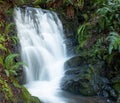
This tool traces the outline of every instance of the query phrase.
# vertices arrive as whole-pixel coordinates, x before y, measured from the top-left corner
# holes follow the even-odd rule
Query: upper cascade
[[[57,77],[59,77],[62,75],[63,71],[63,65],[64,63],[62,62],[66,56],[66,51],[65,49],[63,28],[61,22],[56,14],[56,13],[48,11],[48,10],[37,9],[37,8],[26,7],[25,9],[19,8],[15,8],[15,20],[17,28],[18,36],[20,41],[21,47],[21,54],[23,62],[24,62],[28,65],[24,67],[27,82],[38,80],[42,81],[47,80],[47,81],[52,80]]]

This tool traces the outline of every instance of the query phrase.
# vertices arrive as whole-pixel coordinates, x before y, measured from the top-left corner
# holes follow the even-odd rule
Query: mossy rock
[[[111,81],[114,88],[117,93],[120,94],[120,76],[118,76],[114,78],[113,77],[112,81]]]
[[[96,93],[93,87],[94,86],[88,86],[88,88],[81,88],[79,91],[82,95],[87,96],[92,96],[96,95]],[[86,85],[87,85],[87,84],[86,83]]]
[[[85,64],[86,61],[85,58],[84,58],[80,56],[76,56],[69,59],[69,60],[65,62],[65,66],[64,64],[66,70],[70,68],[75,68],[83,64]]]
[[[120,75],[117,76],[111,80],[112,85],[117,94],[117,103],[120,103]]]
[[[31,95],[27,90],[26,88],[22,86],[21,91],[22,89],[22,93],[21,93],[19,98],[18,96],[18,102],[16,103],[40,103],[40,101],[37,97],[31,96]]]
[[[93,69],[95,68],[90,67],[88,69],[86,65],[86,68],[85,66],[82,68],[83,67],[79,68],[74,68],[70,69],[65,72],[65,75],[62,80],[61,84],[61,88],[64,90],[77,94],[81,94],[85,96],[92,96],[97,95],[97,93],[101,91],[106,84],[108,83],[106,79],[96,74],[97,72]]]

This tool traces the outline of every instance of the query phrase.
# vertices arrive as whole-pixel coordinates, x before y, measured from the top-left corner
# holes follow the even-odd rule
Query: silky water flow
[[[55,12],[51,12],[47,10],[38,9],[36,8],[27,7],[25,8],[15,8],[15,19],[17,31],[21,46],[21,53],[22,61],[28,66],[24,65],[24,70],[26,77],[26,84],[24,85],[33,96],[37,96],[44,103],[71,103],[64,97],[66,96],[62,96],[63,92],[60,88],[59,86],[62,75],[63,77],[64,71],[64,63],[67,59],[66,54],[66,50],[64,42],[64,36],[62,24]]]

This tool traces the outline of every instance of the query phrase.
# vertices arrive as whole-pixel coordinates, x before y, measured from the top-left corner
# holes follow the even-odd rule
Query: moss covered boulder
[[[102,75],[102,72],[104,68],[103,68],[105,64],[103,63],[105,62],[96,59],[95,61],[93,58],[89,58],[80,56],[76,56],[74,57],[73,57],[67,61],[66,60],[65,67],[65,74],[63,78],[62,77],[61,88],[64,90],[68,91],[72,93],[78,94],[86,96],[93,96],[98,95],[96,96],[112,97],[116,97],[115,91],[114,90],[110,85],[110,81]]]

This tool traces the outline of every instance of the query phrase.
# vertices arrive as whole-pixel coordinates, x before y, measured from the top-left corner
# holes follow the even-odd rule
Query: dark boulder
[[[81,56],[76,56],[74,57],[73,57],[67,61],[66,60],[65,67],[65,71],[63,79],[62,77],[61,87],[62,89],[75,94],[78,94],[86,96],[103,96],[108,98],[109,97],[115,97],[116,95],[114,90],[110,85],[110,83],[108,79],[104,77],[103,77],[101,73],[104,68],[103,69],[104,65],[104,62],[99,60],[98,62],[98,60],[94,61],[93,59],[89,58],[85,58]]]

